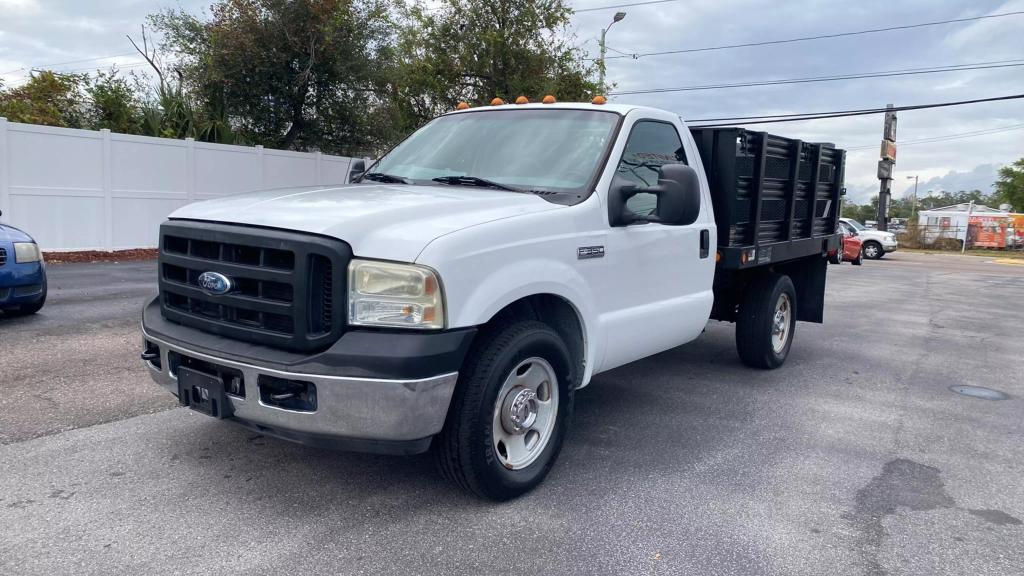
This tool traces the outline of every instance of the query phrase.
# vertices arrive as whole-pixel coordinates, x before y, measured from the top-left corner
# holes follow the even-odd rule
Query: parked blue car
[[[40,249],[31,236],[16,228],[0,223],[0,309],[7,315],[28,315],[39,311],[45,303],[47,292],[47,284],[44,264]]]

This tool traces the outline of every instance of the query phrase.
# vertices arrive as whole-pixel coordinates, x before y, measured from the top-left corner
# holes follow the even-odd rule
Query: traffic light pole
[[[897,118],[895,111],[886,111],[880,155],[881,159],[878,164],[878,177],[880,181],[880,191],[879,191],[876,229],[887,232],[892,185],[893,167],[896,157],[896,144],[895,146]],[[893,108],[893,104],[887,104],[888,109]]]

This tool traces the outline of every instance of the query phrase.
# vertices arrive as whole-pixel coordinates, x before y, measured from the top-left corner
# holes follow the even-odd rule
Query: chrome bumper
[[[392,442],[420,440],[434,435],[441,431],[458,376],[457,372],[416,380],[393,380],[330,376],[286,372],[214,357],[171,344],[148,334],[143,330],[144,339],[160,347],[160,369],[151,361],[143,361],[154,380],[173,394],[178,395],[177,378],[172,372],[167,352],[172,351],[213,364],[237,370],[243,374],[246,398],[228,395],[235,419],[274,431],[301,435]],[[290,410],[263,404],[257,387],[260,375],[310,382],[316,386],[317,408],[314,412]]]

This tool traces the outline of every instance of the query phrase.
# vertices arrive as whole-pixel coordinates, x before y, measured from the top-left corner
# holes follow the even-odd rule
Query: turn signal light
[[[520,105],[529,103],[529,99],[526,97],[521,95],[515,100],[515,104]]]
[[[545,95],[542,101],[545,104],[552,104],[556,102],[555,96],[551,95]]]
[[[496,97],[489,103],[493,106],[497,106],[505,104],[505,102],[500,98]]]
[[[598,105],[602,105],[606,103],[607,101],[605,97],[600,95],[593,97],[592,104]]]
[[[461,101],[457,104],[456,109],[458,110],[462,110],[467,109],[470,107],[468,103],[464,101]]]

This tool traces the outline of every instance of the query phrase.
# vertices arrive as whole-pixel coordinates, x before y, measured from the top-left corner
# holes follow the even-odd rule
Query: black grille
[[[311,351],[328,346],[339,338],[345,326],[344,307],[334,305],[345,289],[347,264],[351,256],[350,248],[343,242],[322,237],[269,229],[186,221],[170,221],[161,226],[160,281],[162,313],[169,320],[228,337],[298,351]],[[231,278],[232,288],[227,294],[213,295],[200,287],[199,278],[204,272],[216,272]]]
[[[0,266],[5,265],[7,260],[7,252],[5,248],[0,247]]]

